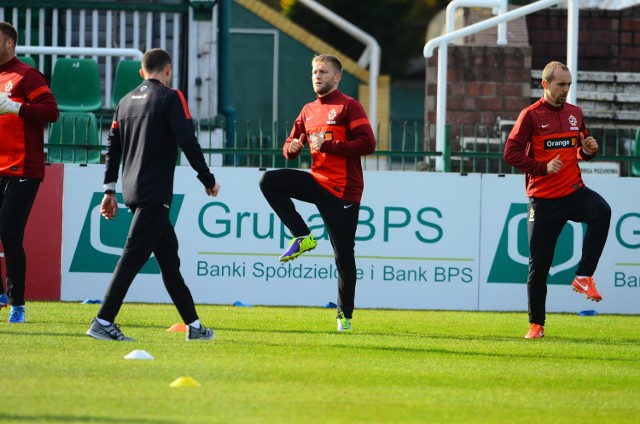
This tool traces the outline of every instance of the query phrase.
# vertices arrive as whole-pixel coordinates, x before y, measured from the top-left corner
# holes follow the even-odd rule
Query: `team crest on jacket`
[[[327,124],[335,124],[335,119],[337,115],[337,113],[335,109],[331,109],[329,113],[328,112],[327,120],[328,118]]]
[[[578,130],[577,125],[578,123],[576,118],[572,115],[570,115],[568,119],[569,123],[571,126],[571,130]]]
[[[13,88],[13,84],[12,81],[9,81],[5,84],[4,91],[8,96],[11,96],[11,92]]]

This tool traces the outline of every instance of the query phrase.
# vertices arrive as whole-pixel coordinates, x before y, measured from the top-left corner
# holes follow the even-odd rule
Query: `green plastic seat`
[[[35,59],[31,56],[17,56],[18,59],[24,63],[32,67],[37,69],[37,67]]]
[[[51,81],[51,89],[57,100],[60,111],[77,112],[91,112],[99,110],[102,105],[102,93],[97,61],[90,59],[66,58],[60,58],[56,60]]]
[[[638,128],[636,134],[635,142],[634,143],[632,152],[633,156],[637,157],[638,159],[631,162],[631,175],[636,177],[640,176],[640,128]]]
[[[50,126],[47,147],[49,162],[73,163],[82,164],[98,164],[101,160],[101,148],[93,148],[90,146],[101,146],[96,115],[91,112],[61,112],[59,119]]]
[[[114,109],[120,99],[129,92],[137,87],[143,80],[139,72],[141,68],[141,60],[122,60],[117,64],[112,93],[111,105]]]

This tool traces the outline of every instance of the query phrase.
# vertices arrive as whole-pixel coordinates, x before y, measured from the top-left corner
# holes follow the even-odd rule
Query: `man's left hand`
[[[214,187],[210,188],[206,188],[205,191],[208,196],[213,196],[213,197],[217,196],[220,189],[220,185],[217,183],[215,183]]]
[[[597,153],[599,147],[597,142],[594,137],[589,136],[585,138],[585,137],[581,131],[579,134],[583,150],[590,155],[593,155]]]
[[[324,134],[325,133],[314,133],[310,135],[310,146],[311,146],[313,150],[320,152],[321,148],[321,147],[325,141]]]

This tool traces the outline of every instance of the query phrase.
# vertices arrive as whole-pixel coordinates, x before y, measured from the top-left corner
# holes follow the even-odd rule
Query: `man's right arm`
[[[547,175],[547,168],[546,164],[540,163],[530,156],[530,142],[532,135],[533,121],[530,115],[524,110],[518,118],[507,140],[503,154],[503,157],[506,162],[523,172],[534,175]]]
[[[102,200],[100,212],[103,217],[108,220],[114,219],[117,213],[118,205],[115,193],[116,183],[118,178],[119,168],[122,152],[122,147],[121,143],[120,132],[116,118],[117,114],[117,109],[107,138],[108,142],[105,166],[105,174],[103,182],[103,186],[105,193]]]
[[[105,163],[105,175],[103,183],[106,184],[117,182],[119,171],[119,167],[122,155],[122,148],[120,130],[118,123],[116,119],[117,113],[117,109],[107,138],[108,141],[106,158]]]
[[[306,129],[303,123],[302,112],[294,122],[293,126],[289,135],[284,144],[282,149],[284,157],[289,160],[293,160],[297,158],[300,154],[305,143]],[[295,143],[292,149],[291,143]]]

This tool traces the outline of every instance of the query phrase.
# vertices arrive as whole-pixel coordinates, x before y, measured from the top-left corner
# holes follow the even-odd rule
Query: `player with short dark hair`
[[[16,29],[9,23],[0,21],[0,132],[2,139],[0,143],[0,239],[3,247],[6,264],[6,294],[0,282],[0,309],[10,303],[9,323],[23,323],[25,319],[25,297],[26,256],[23,246],[24,234],[28,218],[41,183],[45,176],[44,124],[57,121],[59,114],[57,102],[44,77],[39,71],[17,59],[15,53],[18,36]]]
[[[120,163],[122,159],[122,185],[124,202],[133,211],[133,218],[122,256],[117,264],[103,303],[86,334],[100,340],[130,341],[114,322],[130,286],[135,276],[153,253],[158,261],[164,284],[183,321],[187,326],[187,340],[210,340],[214,338],[214,332],[200,323],[191,293],[181,274],[177,239],[174,228],[169,219],[169,213],[173,196],[173,181],[179,146],[204,186],[207,195],[217,196],[220,188],[207,165],[197,140],[194,126],[185,98],[180,91],[168,87],[171,77],[171,57],[165,50],[151,49],[143,56],[141,74],[144,80],[138,87],[122,98],[116,107],[114,118],[108,137],[108,145],[104,183],[105,194],[101,206],[101,214],[107,219],[114,219],[118,206],[115,191]]]

